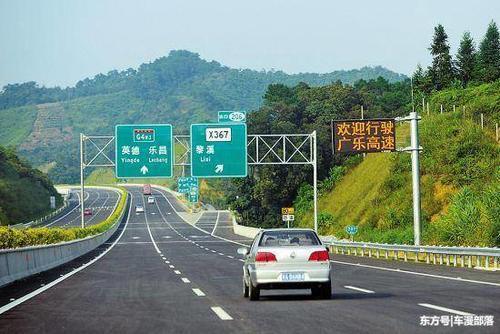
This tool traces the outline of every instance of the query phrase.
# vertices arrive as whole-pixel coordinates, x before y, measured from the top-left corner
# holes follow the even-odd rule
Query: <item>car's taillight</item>
[[[329,261],[329,255],[328,251],[324,250],[320,251],[315,251],[312,253],[311,254],[309,258],[309,261]]]
[[[256,262],[273,262],[277,261],[276,257],[273,253],[269,252],[257,252],[255,259]]]

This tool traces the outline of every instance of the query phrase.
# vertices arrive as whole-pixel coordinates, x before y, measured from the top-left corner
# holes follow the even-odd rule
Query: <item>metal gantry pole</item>
[[[317,209],[318,211],[317,204],[317,140],[316,142],[317,136],[316,131],[313,131],[312,135],[313,143],[313,182],[314,204],[314,229],[317,234],[318,230],[318,214]]]
[[[419,150],[420,150],[418,138],[418,122],[419,118],[417,112],[411,112],[410,115],[411,140],[411,144],[412,174],[413,205],[414,234],[414,243],[416,247],[420,245],[421,218],[420,185],[419,160]]]
[[[80,198],[81,220],[81,227],[83,228],[85,227],[84,206],[84,143],[85,137],[81,132],[80,135],[80,181],[81,185],[80,190]]]

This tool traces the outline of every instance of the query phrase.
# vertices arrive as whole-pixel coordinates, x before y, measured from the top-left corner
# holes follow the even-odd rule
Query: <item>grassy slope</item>
[[[0,131],[0,144],[5,146],[10,145],[16,146],[23,142],[24,139],[30,134],[37,115],[37,110],[36,106],[27,106],[25,107],[21,107],[4,110],[0,110],[0,118],[1,122]]]
[[[40,217],[50,212],[49,199],[51,195],[56,196],[57,205],[62,205],[62,200],[50,183],[42,173],[21,162],[11,153],[6,151],[0,147],[0,225],[19,223],[24,223],[36,218]]]

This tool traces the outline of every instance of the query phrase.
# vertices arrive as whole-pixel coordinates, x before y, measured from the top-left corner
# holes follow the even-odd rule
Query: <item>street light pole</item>
[[[419,150],[420,150],[418,138],[418,122],[419,118],[416,112],[411,112],[410,117],[411,139],[410,137],[411,149],[412,171],[412,180],[413,202],[413,209],[414,231],[414,243],[415,247],[420,245],[421,219],[420,215],[421,213],[420,190],[420,183],[419,160]]]
[[[80,191],[80,198],[81,220],[81,227],[84,228],[85,226],[84,205],[84,143],[85,137],[81,132],[80,135],[80,180],[81,184]]]

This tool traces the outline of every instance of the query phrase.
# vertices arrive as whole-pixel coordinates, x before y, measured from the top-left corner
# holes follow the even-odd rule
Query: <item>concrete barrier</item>
[[[56,267],[65,263],[73,260],[95,249],[107,241],[116,231],[121,222],[127,219],[130,205],[130,198],[127,194],[127,201],[124,209],[121,215],[115,224],[105,232],[94,236],[90,236],[86,238],[50,245],[46,245],[26,247],[15,249],[10,249],[0,250],[0,287],[15,281]]]
[[[261,230],[258,228],[250,227],[237,224],[237,223],[235,218],[233,214],[233,229],[234,233],[245,237],[253,239],[258,233]]]

